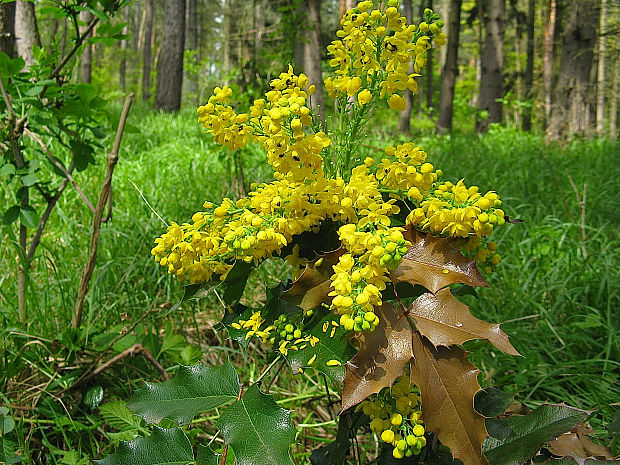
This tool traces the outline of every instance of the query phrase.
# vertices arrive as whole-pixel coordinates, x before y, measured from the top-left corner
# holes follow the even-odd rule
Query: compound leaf
[[[484,417],[474,410],[474,397],[480,389],[477,379],[478,369],[468,361],[465,351],[456,345],[449,348],[440,346],[436,348],[416,332],[413,336],[413,348],[415,360],[411,364],[412,381],[420,388],[421,405],[426,428],[436,434],[440,441],[450,449],[454,458],[458,458],[466,465],[485,465],[487,462],[482,453],[483,439],[488,436],[485,426]]]
[[[130,410],[141,416],[149,423],[159,423],[163,418],[167,418],[181,425],[189,423],[196,413],[214,408],[224,403],[237,399],[239,392],[239,381],[236,371],[228,360],[224,365],[217,367],[207,367],[201,364],[190,366],[181,366],[176,376],[172,379],[159,384],[147,383],[145,387],[136,392],[128,406]]]
[[[129,464],[136,465],[182,465],[189,464],[194,462],[194,454],[189,440],[182,430],[178,428],[164,429],[156,427],[150,437],[144,438],[137,438],[128,442],[121,442],[115,452],[102,460],[94,461],[100,465],[125,465]]]
[[[293,465],[289,451],[290,445],[295,441],[296,431],[290,419],[290,412],[279,407],[271,395],[267,395],[261,392],[255,383],[243,395],[239,400],[224,410],[219,419],[218,424],[225,442],[231,446],[235,454],[238,465]]]

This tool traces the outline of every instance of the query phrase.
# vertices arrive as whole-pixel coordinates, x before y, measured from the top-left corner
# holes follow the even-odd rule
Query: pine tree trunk
[[[544,90],[545,112],[545,122],[544,127],[547,128],[551,117],[552,103],[553,64],[553,57],[556,17],[557,9],[556,0],[549,0],[549,5],[547,19],[544,32],[544,47],[543,80]]]
[[[92,44],[85,44],[81,59],[80,68],[80,79],[82,83],[91,83],[92,79]],[[83,10],[80,14],[80,20],[84,23],[81,27],[82,30],[85,30],[88,24],[92,21],[93,17],[92,13]],[[87,37],[90,37],[90,33]]]
[[[143,44],[143,64],[142,83],[143,99],[146,103],[149,101],[151,94],[151,57],[152,51],[151,51],[153,31],[154,15],[154,11],[155,5],[154,0],[146,0],[145,5],[145,22]]]
[[[16,56],[15,33],[15,3],[0,3],[0,51],[12,58]]]
[[[323,85],[321,66],[320,23],[320,18],[321,0],[303,0],[303,7],[306,14],[306,20],[307,28],[303,33],[303,38],[304,42],[303,49],[303,70],[308,77],[311,84],[315,85],[316,89],[310,100],[312,107],[323,122],[325,121]]]
[[[525,98],[533,101],[532,89],[533,83],[534,46],[534,24],[535,4],[535,0],[528,0],[528,6],[527,23],[526,27],[527,31],[527,55],[525,81]],[[524,113],[522,125],[524,131],[530,131],[532,126],[531,123],[532,107],[526,107]]]
[[[504,55],[503,53],[505,4],[504,0],[489,0],[486,18],[486,31],[485,46],[482,53],[480,90],[479,95],[479,110],[488,112],[488,118],[477,122],[476,130],[483,132],[487,130],[490,123],[502,122],[502,104],[496,100],[503,98],[503,85],[502,76]]]
[[[187,0],[187,46],[188,50],[193,51],[197,53],[198,45],[198,36],[197,13],[197,0]],[[190,94],[196,94],[197,90],[196,76],[190,76],[188,79],[187,89]],[[198,57],[194,53],[193,58],[194,62]]]
[[[234,13],[231,7],[232,0],[224,0],[223,36],[222,39],[222,66],[223,82],[228,84],[229,77],[232,70],[232,65],[231,48],[232,50],[231,25],[232,20],[231,17]]]
[[[158,66],[157,87],[155,102],[155,108],[170,112],[179,110],[181,103],[183,72],[183,55],[185,39],[185,0],[166,0],[164,8],[164,16],[163,35],[166,39],[163,43]]]
[[[35,12],[35,3],[23,0],[16,0],[15,23],[17,54],[24,59],[28,67],[34,64],[33,47],[36,46],[41,47],[40,39]]]
[[[605,96],[605,88],[606,54],[607,49],[606,44],[606,34],[607,6],[607,0],[601,0],[600,5],[600,21],[599,36],[598,59],[597,90],[596,123],[596,128],[599,135],[604,135]]]
[[[547,133],[550,139],[555,140],[575,134],[586,135],[589,129],[589,96],[593,90],[590,85],[590,71],[592,66],[597,38],[598,15],[597,0],[572,0],[569,12],[569,18],[562,39],[562,53],[559,73],[554,94],[554,104],[551,111],[551,118]]]
[[[460,28],[461,0],[452,0],[448,17],[449,31],[445,65],[442,70],[441,78],[439,118],[437,126],[437,130],[441,133],[451,132],[452,128],[454,91],[458,70],[457,64]]]
[[[410,134],[410,122],[413,104],[413,93],[409,90],[405,90],[404,95],[406,106],[405,110],[399,113],[399,121],[398,125],[400,133],[406,134]],[[407,20],[408,24],[412,24],[412,18],[413,14],[412,9],[412,0],[403,0],[403,13]],[[411,63],[409,67],[408,73],[411,74],[414,72],[413,63]]]

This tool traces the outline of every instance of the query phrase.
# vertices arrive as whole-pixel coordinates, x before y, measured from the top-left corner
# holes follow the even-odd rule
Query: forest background
[[[0,369],[1,461],[77,464],[105,456],[119,440],[132,438],[145,429],[127,410],[123,401],[145,380],[165,378],[182,364],[222,362],[224,352],[253,380],[258,376],[260,347],[244,352],[212,328],[223,310],[215,296],[170,310],[182,297],[182,288],[152,262],[149,251],[165,220],[183,222],[206,200],[243,196],[251,183],[269,178],[270,169],[257,146],[229,153],[216,146],[196,123],[195,108],[206,101],[216,85],[230,85],[244,107],[261,95],[289,63],[318,85],[329,73],[327,50],[344,12],[354,5],[347,0],[166,0],[137,1],[5,2],[0,5],[0,51],[36,70],[45,55],[57,64],[66,58],[62,85],[72,85],[88,98],[84,106],[102,110],[92,119],[99,132],[91,147],[39,135],[25,137],[20,144],[27,158],[21,166],[11,157],[8,137],[1,142],[0,193],[3,226],[0,238]],[[374,135],[362,144],[363,156],[376,154],[387,140],[415,140],[447,171],[460,174],[502,194],[509,217],[521,219],[498,237],[505,259],[478,298],[463,296],[480,317],[502,322],[523,357],[515,359],[473,342],[465,345],[483,371],[483,384],[501,387],[531,407],[547,400],[597,411],[590,419],[599,441],[618,453],[619,335],[617,308],[620,303],[619,244],[620,145],[617,140],[618,82],[620,71],[620,2],[613,0],[542,0],[404,1],[400,8],[414,23],[431,7],[446,23],[447,45],[429,52],[417,95],[407,95],[407,108],[397,118],[385,107],[372,122]],[[334,437],[337,410],[319,382],[310,377],[298,382],[284,369],[270,388],[282,406],[292,408],[299,435],[293,456],[302,464],[313,449]],[[130,92],[137,97],[129,115],[110,194],[100,231],[98,262],[85,286],[80,278],[91,261],[93,219],[109,162],[104,153],[112,147],[123,102]],[[252,277],[244,302],[259,302],[265,297],[261,282],[274,283],[287,272],[285,265],[260,268]],[[332,102],[319,86],[313,101],[329,119]],[[195,436],[213,437],[213,418],[192,425]],[[72,185],[50,207],[50,193],[65,179]],[[65,167],[80,159],[84,165],[71,176],[52,161],[55,157]],[[9,61],[0,60],[3,86],[9,88]],[[4,117],[10,112],[6,100],[1,102]],[[374,450],[369,441],[361,449]]]

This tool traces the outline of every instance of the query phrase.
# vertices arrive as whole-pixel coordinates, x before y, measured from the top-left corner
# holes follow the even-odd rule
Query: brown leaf
[[[408,230],[404,235],[412,244],[400,265],[391,275],[395,283],[402,281],[421,285],[433,293],[450,284],[459,283],[481,287],[489,287],[479,271],[474,260],[465,257],[444,238],[438,238],[415,231]]]
[[[499,324],[491,324],[478,319],[471,315],[467,306],[456,299],[448,289],[443,289],[435,294],[426,293],[417,298],[410,309],[410,314],[414,320],[417,329],[435,346],[448,346],[458,344],[475,339],[486,339],[503,352],[513,355],[520,355],[511,344],[507,335],[501,331]]]
[[[592,458],[600,460],[610,460],[614,459],[610,448],[596,444],[591,441],[587,438],[588,434],[592,433],[592,429],[587,427],[582,422],[569,431],[561,435],[548,443],[547,447],[552,454],[556,456],[563,457],[571,456],[575,461],[581,464],[585,463],[587,458]]]
[[[308,264],[302,274],[293,284],[293,286],[282,294],[282,298],[300,307],[306,311],[318,307],[322,304],[330,305],[332,297],[328,296],[331,284],[330,277],[334,274],[332,266],[337,264],[340,256],[345,252],[343,247],[325,254]],[[316,266],[316,262],[322,258],[323,260],[320,266]]]
[[[396,378],[402,375],[405,367],[412,357],[412,330],[407,319],[399,308],[386,302],[382,307],[375,310],[380,319],[380,323],[373,332],[360,334],[360,349],[357,355],[347,363],[342,396],[342,409],[344,410],[359,403],[372,394],[379,392],[382,388],[391,386]]]
[[[434,348],[432,344],[415,332],[413,338],[414,360],[411,365],[412,382],[420,388],[423,418],[427,429],[436,434],[441,442],[451,450],[453,457],[460,459],[466,465],[487,465],[487,461],[482,452],[483,439],[488,436],[485,425],[485,418],[474,409],[474,396],[481,389],[477,380],[478,369],[468,361],[465,351],[457,346]]]

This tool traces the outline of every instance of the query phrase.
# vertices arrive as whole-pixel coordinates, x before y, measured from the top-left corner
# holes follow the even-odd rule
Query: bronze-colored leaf
[[[489,287],[479,271],[474,260],[465,257],[444,238],[438,238],[415,231],[408,230],[404,235],[412,244],[400,265],[391,275],[394,282],[404,281],[413,284],[420,284],[433,293],[450,284],[461,283],[476,287]]]
[[[454,297],[449,289],[442,289],[435,294],[425,293],[414,301],[409,313],[414,320],[417,329],[435,346],[448,346],[458,344],[475,339],[486,339],[503,352],[513,355],[519,355],[510,342],[508,337],[500,328],[500,324],[491,324],[476,318],[469,313],[469,308]]]
[[[591,429],[580,423],[569,431],[559,436],[548,443],[547,447],[552,454],[556,456],[563,457],[571,456],[579,463],[584,463],[587,458],[594,458],[600,460],[610,460],[614,459],[613,455],[610,448],[600,445],[594,443],[587,438],[588,434],[592,433]]]
[[[342,247],[334,251],[329,252],[309,263],[301,275],[293,284],[293,286],[282,294],[282,298],[293,304],[298,306],[306,311],[318,307],[322,304],[330,305],[332,297],[328,296],[331,284],[330,277],[334,274],[333,269],[333,265],[337,264],[340,256],[345,252]],[[320,265],[316,266],[317,261],[323,259]]]
[[[482,452],[483,441],[488,435],[485,425],[485,418],[474,409],[474,396],[481,389],[477,380],[478,369],[468,361],[465,351],[458,346],[434,348],[432,344],[415,332],[413,338],[414,360],[411,364],[412,380],[420,389],[423,418],[427,429],[436,434],[441,442],[451,450],[453,456],[459,459],[466,465],[487,465],[487,461]]]
[[[382,307],[375,310],[380,319],[380,323],[372,333],[364,333],[359,337],[360,343],[360,349],[357,355],[347,363],[342,396],[342,409],[344,410],[359,403],[372,394],[378,392],[384,387],[391,386],[396,378],[402,375],[405,367],[412,357],[412,329],[407,319],[399,308],[386,302]]]

